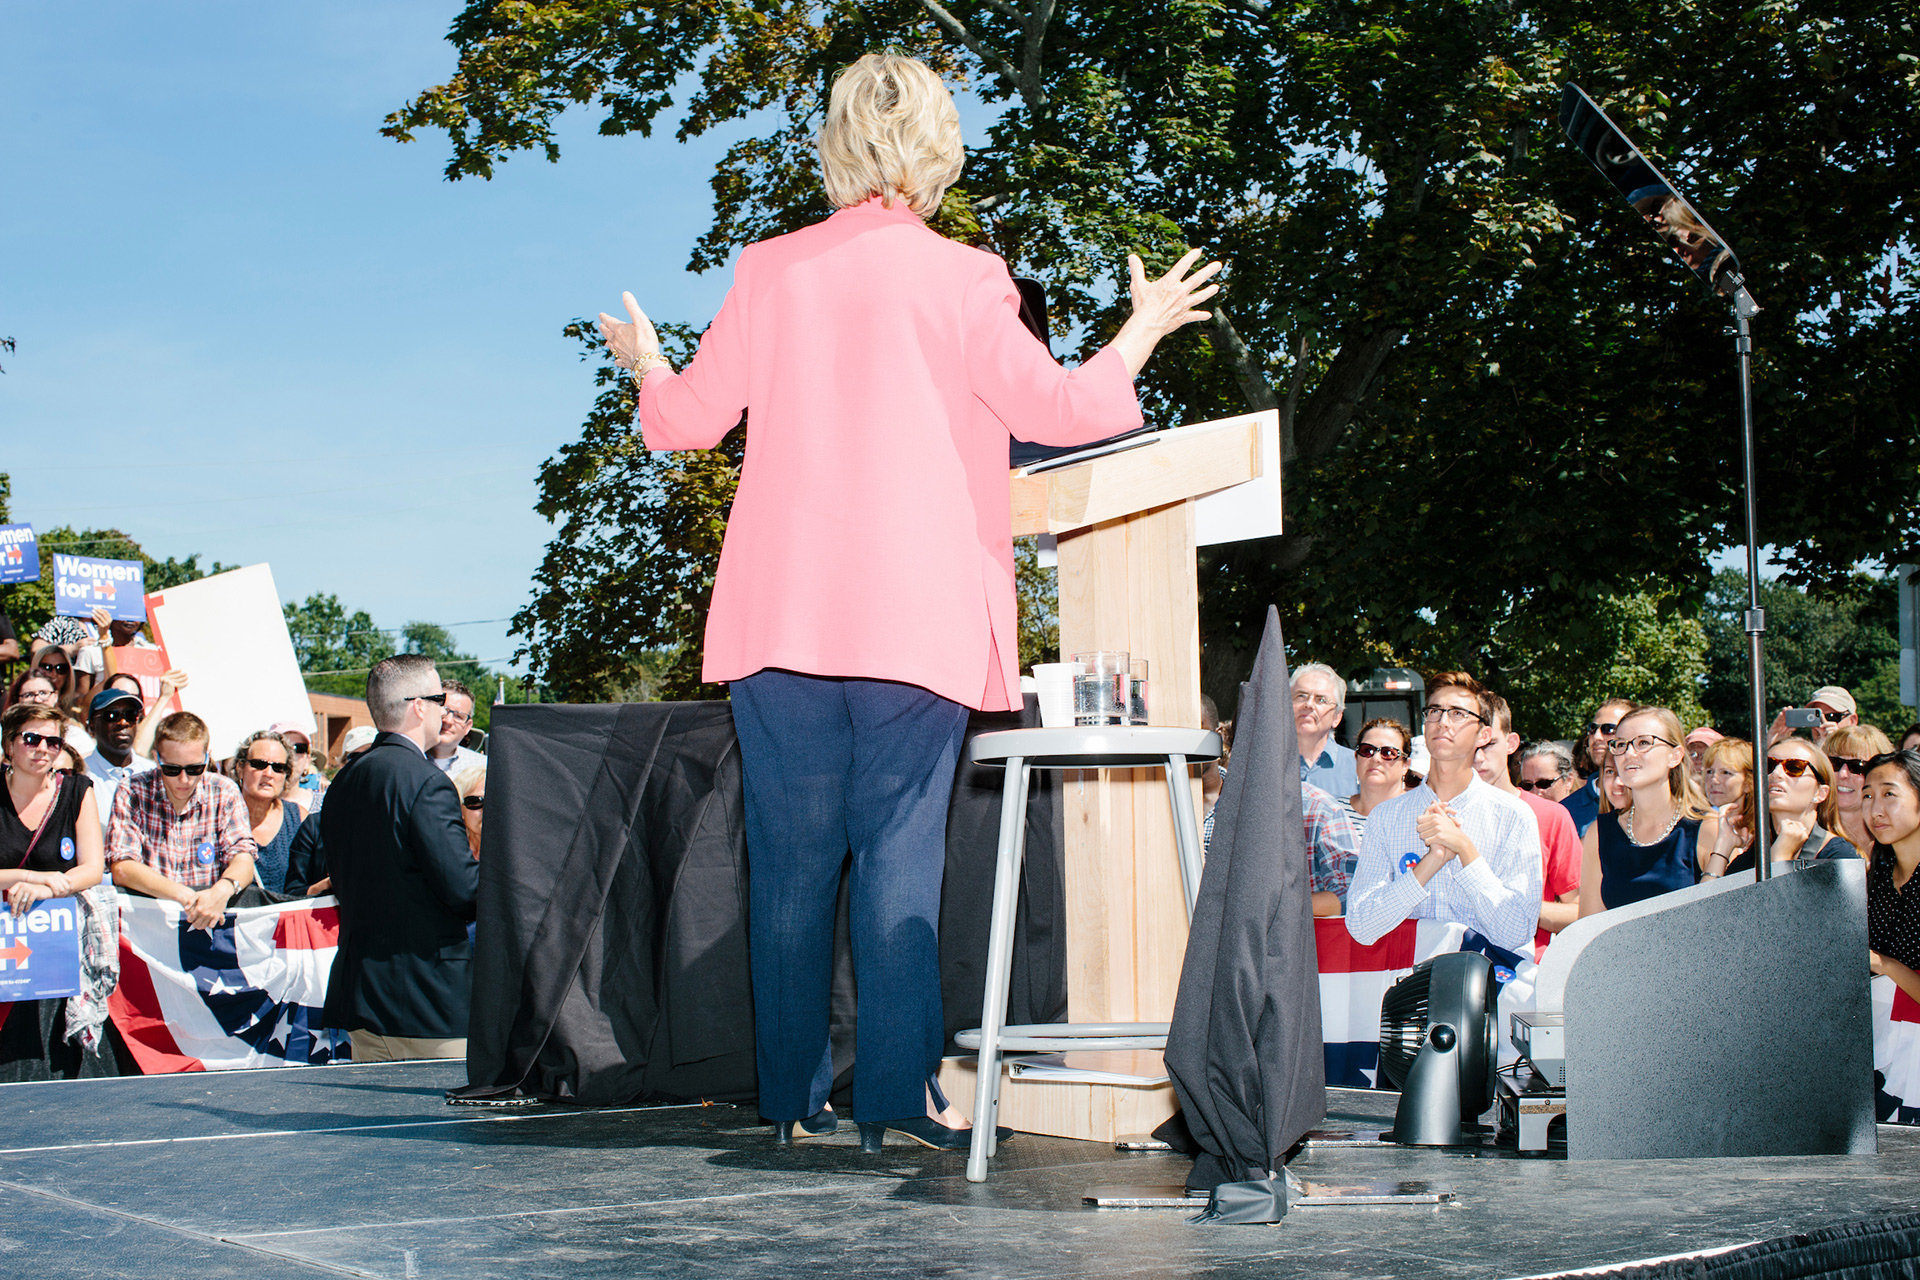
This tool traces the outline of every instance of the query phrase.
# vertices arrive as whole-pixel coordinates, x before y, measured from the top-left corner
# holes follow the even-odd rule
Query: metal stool
[[[1015,919],[1023,860],[1028,779],[1031,769],[1165,768],[1167,775],[1181,876],[1190,920],[1202,871],[1202,851],[1186,766],[1218,759],[1222,743],[1216,731],[1148,726],[1140,727],[1022,729],[982,734],[972,740],[968,756],[975,765],[1003,766],[1009,771],[1003,793],[981,1029],[958,1032],[955,1043],[978,1051],[973,1133],[966,1177],[981,1183],[996,1146],[994,1136],[1002,1077],[1002,1055],[1006,1050],[1049,1052],[1077,1049],[1165,1049],[1168,1023],[1005,1025]]]

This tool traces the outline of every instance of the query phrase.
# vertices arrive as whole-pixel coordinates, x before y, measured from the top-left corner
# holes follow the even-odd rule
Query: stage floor
[[[881,1157],[861,1157],[851,1131],[778,1151],[750,1110],[732,1106],[507,1112],[446,1107],[442,1091],[465,1082],[463,1064],[395,1064],[0,1086],[0,1179],[12,1198],[0,1236],[0,1273],[25,1277],[171,1277],[247,1280],[338,1275],[450,1279],[710,1275],[735,1280],[813,1272],[850,1277],[1253,1277],[1522,1276],[1734,1245],[1914,1208],[1920,1199],[1920,1131],[1882,1126],[1879,1156],[1721,1161],[1569,1162],[1392,1149],[1316,1148],[1295,1165],[1310,1180],[1422,1179],[1452,1186],[1459,1199],[1439,1206],[1297,1208],[1277,1227],[1194,1227],[1179,1210],[1093,1210],[1080,1202],[1092,1185],[1181,1182],[1189,1163],[1165,1154],[1121,1154],[1102,1144],[1019,1135],[1003,1148],[985,1185],[965,1182],[962,1156],[928,1151],[895,1136]],[[1391,1114],[1391,1096],[1333,1090],[1333,1125],[1376,1127]]]

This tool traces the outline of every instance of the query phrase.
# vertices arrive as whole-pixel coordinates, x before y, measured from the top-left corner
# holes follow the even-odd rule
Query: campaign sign
[[[40,573],[40,567],[36,536],[30,524],[0,525],[0,584],[7,584],[36,581]]]
[[[116,621],[144,621],[146,617],[143,566],[140,562],[71,556],[55,553],[55,613],[62,616],[89,617],[95,607],[105,607]]]
[[[75,899],[68,897],[41,901],[20,917],[8,910],[0,912],[0,1002],[69,997],[80,991],[80,933],[83,909]]]

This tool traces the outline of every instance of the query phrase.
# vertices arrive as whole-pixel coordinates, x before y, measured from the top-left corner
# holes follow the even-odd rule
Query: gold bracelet
[[[670,363],[658,350],[641,353],[635,357],[631,365],[625,366],[636,383],[643,381],[647,372],[656,367],[666,367],[671,369]]]

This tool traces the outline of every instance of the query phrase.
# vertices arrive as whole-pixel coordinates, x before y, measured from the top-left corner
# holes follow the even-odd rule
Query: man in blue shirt
[[[1334,670],[1322,663],[1308,663],[1294,670],[1291,683],[1298,744],[1301,755],[1301,779],[1340,799],[1351,797],[1359,791],[1354,752],[1332,740],[1333,729],[1344,717],[1345,684]]]
[[[1630,700],[1609,698],[1597,707],[1576,745],[1574,756],[1575,767],[1586,777],[1585,783],[1560,801],[1573,818],[1577,830],[1582,837],[1598,817],[1598,787],[1600,770],[1607,754],[1607,746],[1617,729],[1618,722],[1634,705]]]

